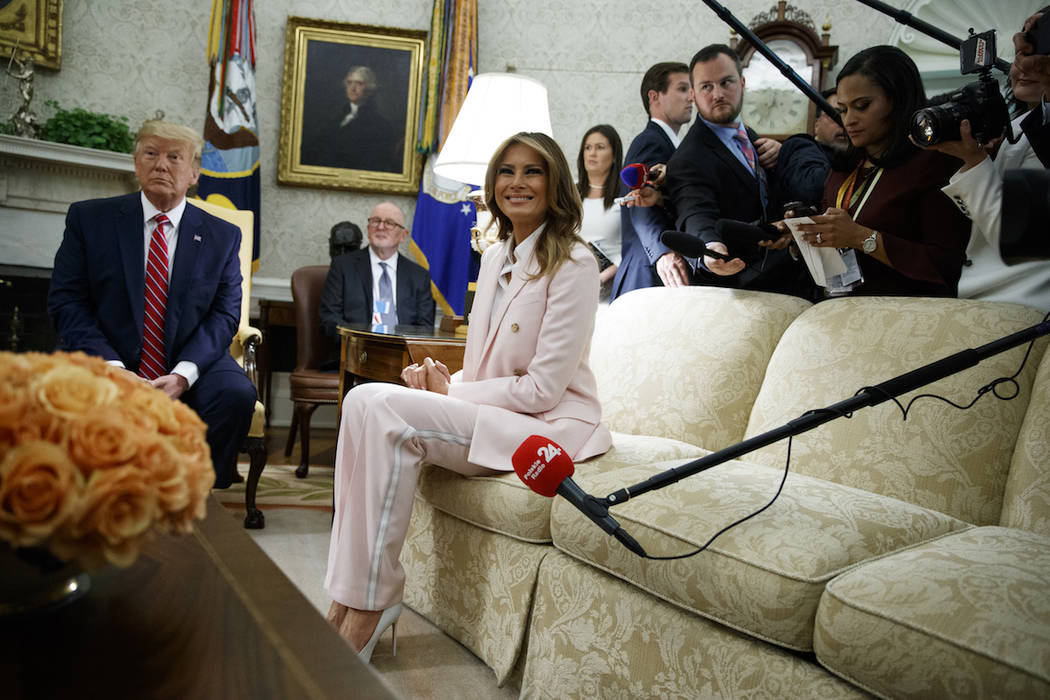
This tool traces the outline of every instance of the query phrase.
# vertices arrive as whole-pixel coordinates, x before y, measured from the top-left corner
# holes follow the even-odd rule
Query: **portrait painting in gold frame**
[[[423,161],[414,146],[422,92],[426,31],[379,27],[289,16],[286,30],[285,63],[282,89],[278,181],[282,184],[416,195]]]

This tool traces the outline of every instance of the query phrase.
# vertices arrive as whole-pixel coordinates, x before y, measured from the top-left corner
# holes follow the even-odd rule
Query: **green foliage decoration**
[[[127,118],[91,112],[81,108],[63,109],[55,100],[47,100],[46,104],[55,110],[54,115],[44,124],[39,133],[39,138],[43,140],[123,153],[131,153],[133,145],[133,136],[127,124]]]

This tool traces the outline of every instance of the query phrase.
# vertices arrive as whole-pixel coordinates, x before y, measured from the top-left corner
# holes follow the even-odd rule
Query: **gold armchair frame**
[[[252,211],[232,209],[222,205],[190,197],[188,202],[210,214],[238,226],[242,233],[239,259],[242,276],[242,293],[239,328],[232,341],[230,351],[235,360],[242,366],[258,392],[257,349],[262,340],[262,332],[249,324],[254,216]],[[265,525],[265,518],[255,504],[258,482],[265,467],[267,456],[265,441],[265,407],[257,398],[250,429],[240,451],[249,454],[250,465],[245,497],[246,507],[245,528],[262,529]]]

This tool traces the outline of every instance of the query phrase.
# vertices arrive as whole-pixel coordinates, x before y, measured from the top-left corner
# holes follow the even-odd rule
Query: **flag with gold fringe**
[[[463,102],[474,73],[477,55],[477,0],[435,0],[428,46],[427,85],[419,123],[417,149],[427,155],[412,227],[412,252],[417,261],[429,269],[432,279],[435,299],[445,315],[463,315],[467,284],[477,277],[477,261],[470,247],[470,229],[476,219],[475,206],[465,198],[471,190],[484,183],[460,183],[435,175],[432,168],[436,154],[448,133]]]
[[[203,135],[206,143],[203,150],[198,195],[203,199],[234,208],[254,211],[253,269],[258,269],[260,250],[260,192],[258,124],[256,110],[255,65],[255,26],[252,0],[213,0],[207,50],[210,72],[207,111]]]

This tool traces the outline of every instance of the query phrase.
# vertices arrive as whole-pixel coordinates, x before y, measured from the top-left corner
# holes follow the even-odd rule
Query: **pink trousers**
[[[325,588],[334,601],[359,610],[385,610],[401,600],[405,576],[399,558],[409,523],[420,465],[433,464],[464,475],[483,475],[501,473],[466,461],[478,411],[477,405],[442,395],[385,383],[370,383],[353,388],[344,399],[336,453],[335,508]]]

